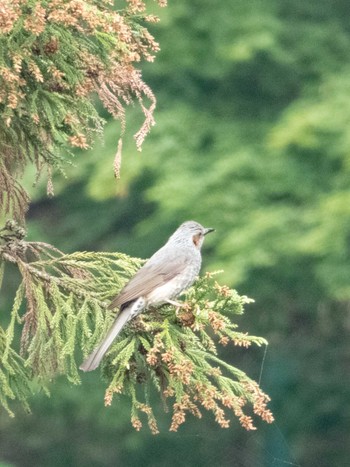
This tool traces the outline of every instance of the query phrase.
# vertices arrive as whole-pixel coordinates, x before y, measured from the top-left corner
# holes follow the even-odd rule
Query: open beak
[[[211,232],[215,231],[215,229],[213,228],[205,228],[204,231],[204,235],[206,235]]]

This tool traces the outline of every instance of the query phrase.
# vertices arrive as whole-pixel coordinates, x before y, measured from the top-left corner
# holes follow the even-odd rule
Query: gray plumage
[[[215,229],[205,228],[195,221],[187,221],[176,230],[163,247],[158,250],[130,280],[121,291],[111,302],[109,306],[110,310],[119,306],[120,311],[106,336],[100,344],[87,358],[79,368],[84,371],[91,371],[98,367],[104,355],[127,322],[134,318],[149,307],[171,302],[175,298],[192,285],[200,270],[201,264],[201,248],[206,234]]]

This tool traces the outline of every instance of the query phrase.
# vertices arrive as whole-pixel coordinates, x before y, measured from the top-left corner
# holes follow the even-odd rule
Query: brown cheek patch
[[[198,247],[200,239],[200,235],[198,234],[196,235],[194,235],[192,239],[193,240],[193,244],[197,247]]]

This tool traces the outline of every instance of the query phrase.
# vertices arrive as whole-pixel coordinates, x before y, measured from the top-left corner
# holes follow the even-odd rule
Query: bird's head
[[[180,226],[175,232],[172,236],[171,239],[179,242],[183,242],[187,244],[191,242],[196,248],[200,249],[203,243],[205,236],[216,229],[210,228],[205,228],[200,224],[194,221],[187,221],[180,225]]]

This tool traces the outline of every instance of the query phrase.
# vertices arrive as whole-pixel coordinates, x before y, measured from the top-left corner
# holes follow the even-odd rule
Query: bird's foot
[[[148,325],[149,324],[144,321],[143,316],[139,315],[134,319],[131,320],[129,324],[129,327],[135,332],[142,332],[146,331],[147,332]]]
[[[187,304],[185,303],[181,303],[173,300],[167,299],[166,302],[176,307],[176,308],[175,312],[177,316],[178,314],[180,309],[183,309],[187,307]]]

